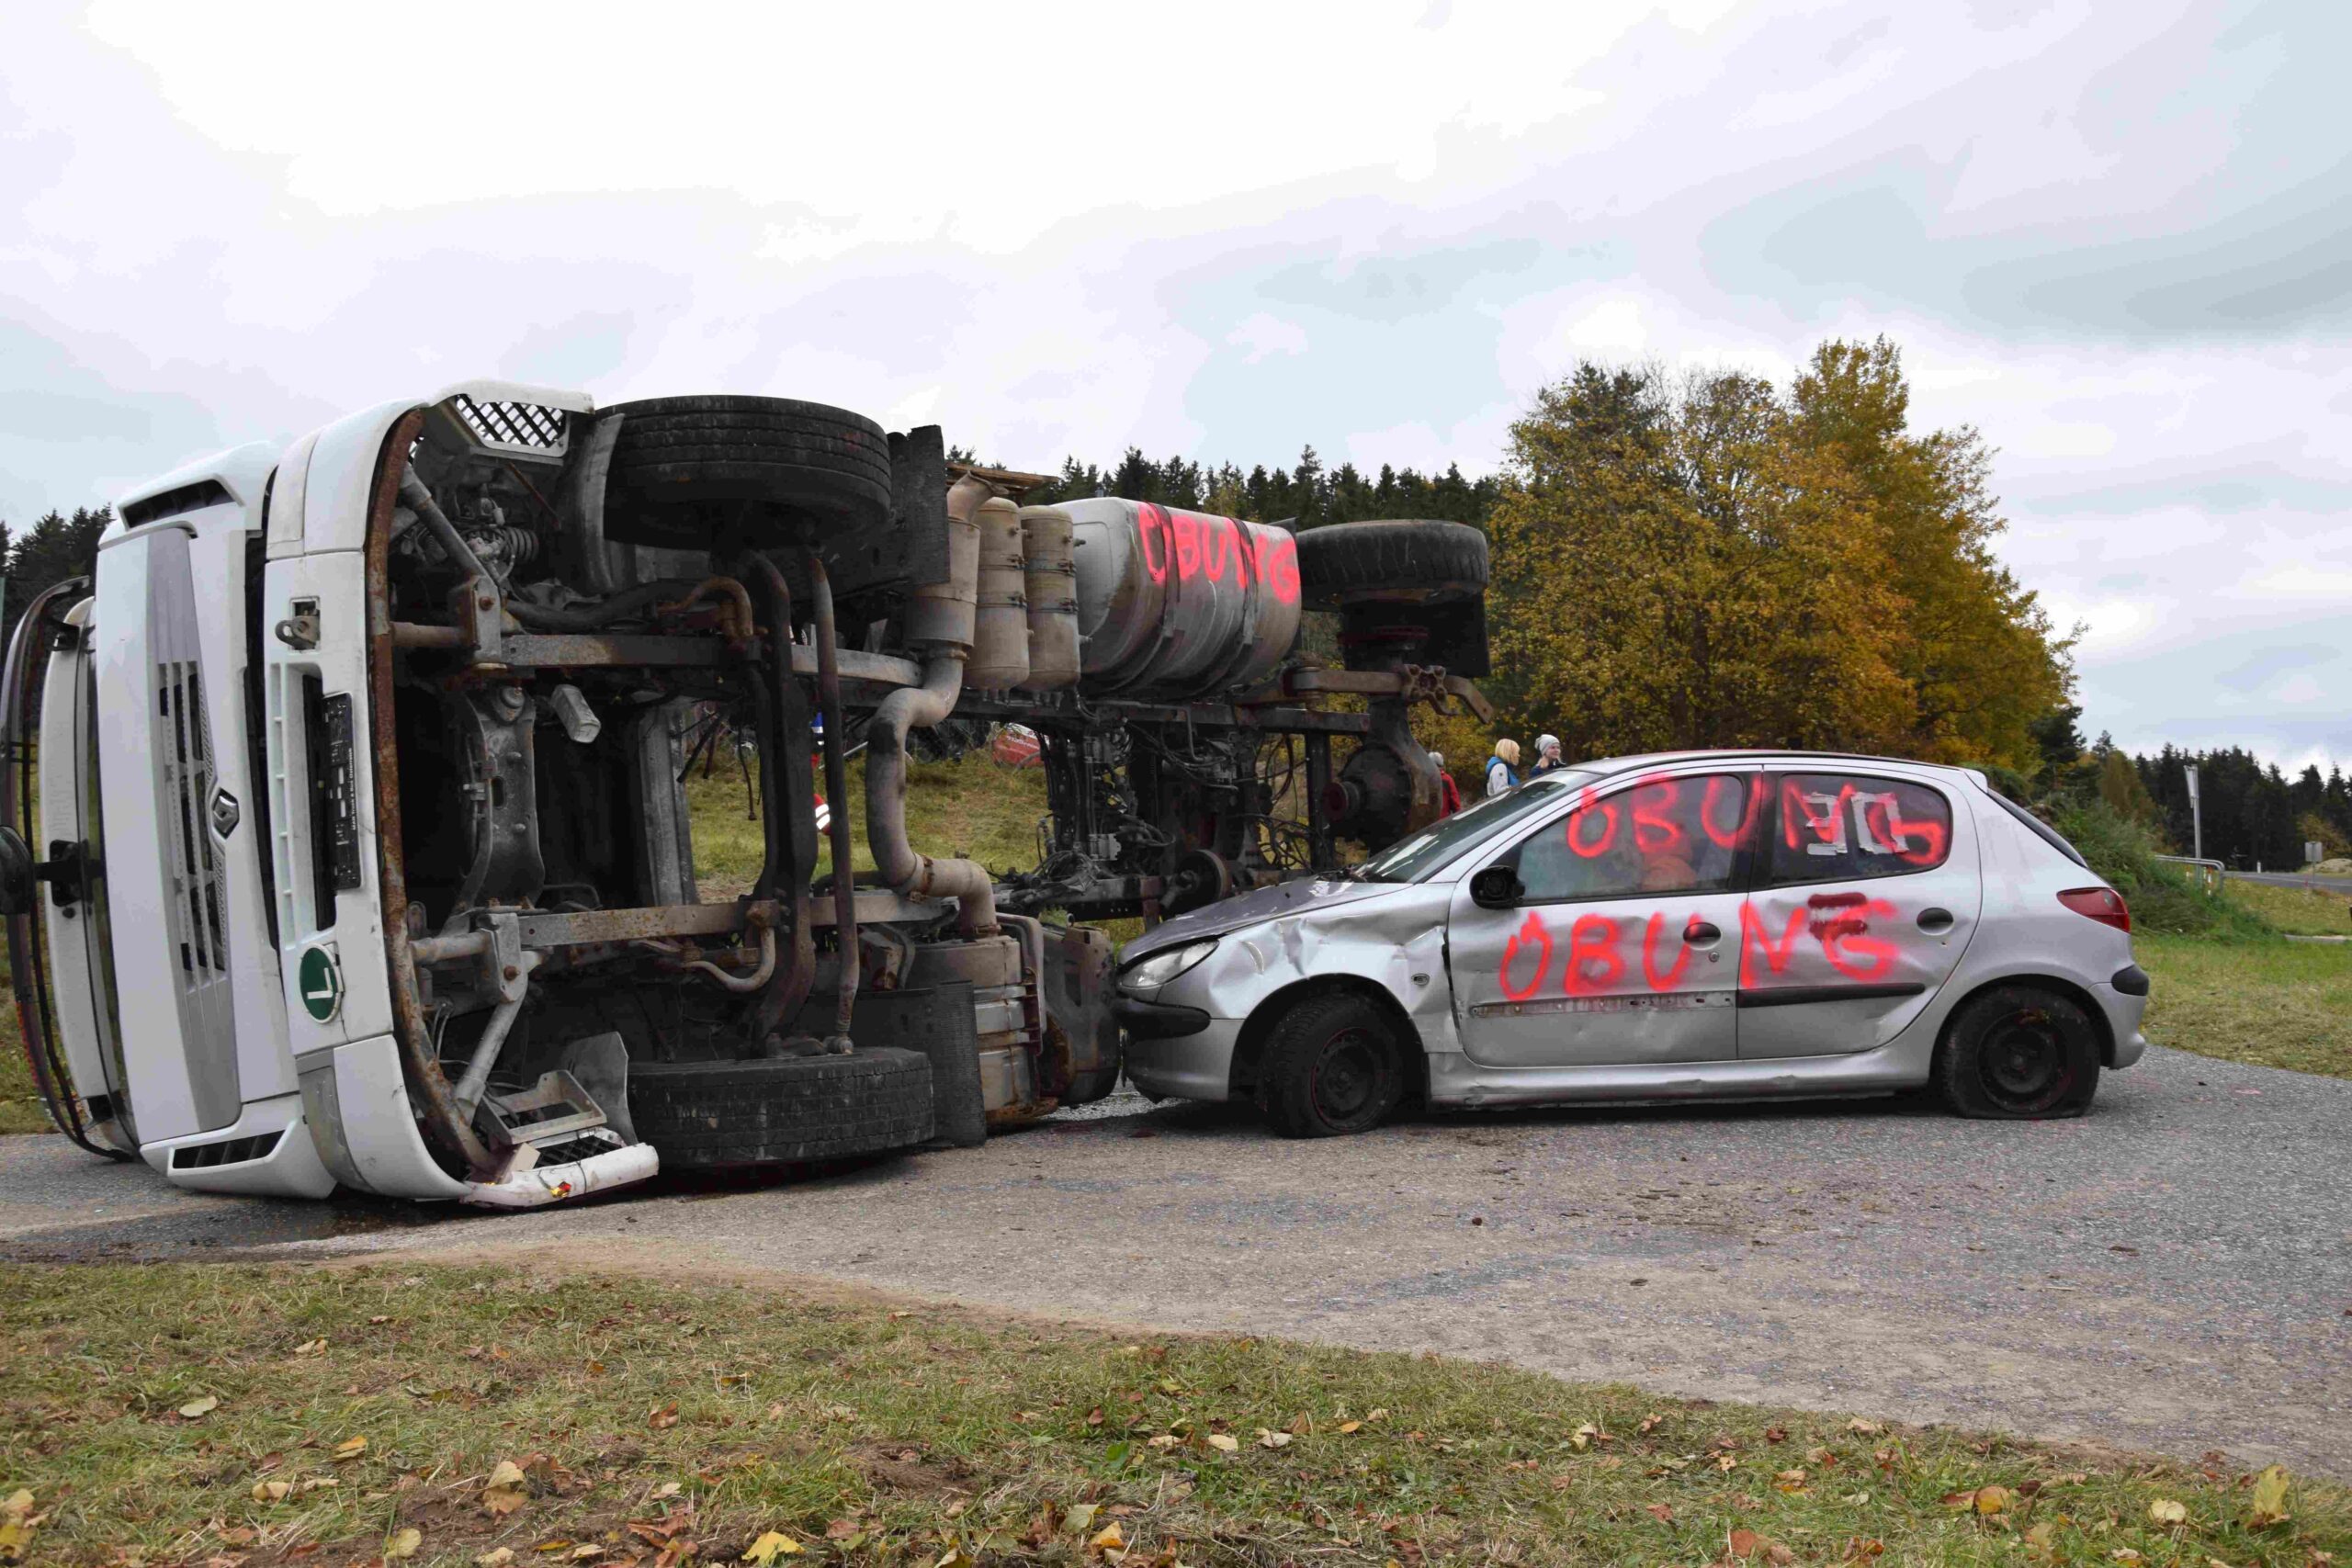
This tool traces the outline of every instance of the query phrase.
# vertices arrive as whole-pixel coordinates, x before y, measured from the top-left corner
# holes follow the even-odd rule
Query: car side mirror
[[[1514,868],[1507,864],[1497,864],[1487,867],[1474,874],[1468,886],[1473,902],[1482,908],[1498,909],[1512,908],[1525,890],[1515,874]]]

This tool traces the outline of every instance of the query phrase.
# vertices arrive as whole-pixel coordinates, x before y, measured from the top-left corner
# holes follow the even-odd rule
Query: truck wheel
[[[1971,1118],[2038,1119],[2078,1116],[2088,1111],[2099,1076],[2099,1046],[2093,1022],[2078,1004],[2052,992],[2027,985],[1994,988],[1966,1004],[1955,1014],[1934,1060],[1933,1081],[1942,1102],[1956,1114]]]
[[[664,1169],[703,1168],[842,1159],[904,1148],[928,1141],[934,1132],[931,1063],[917,1052],[877,1047],[839,1055],[741,1061],[631,1063],[628,1079],[629,1110],[639,1137],[657,1149]]]
[[[1403,1052],[1394,1024],[1375,1005],[1362,997],[1341,993],[1309,998],[1294,1005],[1276,1025],[1268,1043],[1259,1095],[1271,1124],[1285,1137],[1317,1137],[1351,1134],[1371,1130],[1391,1114],[1406,1095],[1407,1080]]]
[[[887,434],[878,424],[853,412],[818,404],[777,398],[716,395],[652,399],[616,405],[603,412],[620,419],[606,479],[606,534],[616,541],[706,549],[722,529],[740,530],[752,548],[819,541],[886,525],[892,516],[892,468]]]
[[[1437,520],[1391,520],[1334,524],[1301,531],[1296,537],[1301,589],[1306,604],[1322,609],[1365,599],[1394,603],[1438,604],[1477,598],[1488,582],[1488,549],[1486,536],[1469,525]]]

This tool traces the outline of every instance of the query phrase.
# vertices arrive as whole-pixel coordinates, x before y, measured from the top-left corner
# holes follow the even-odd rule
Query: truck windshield
[[[1491,796],[1396,844],[1356,869],[1354,875],[1361,880],[1383,882],[1419,882],[1447,863],[1459,849],[1498,829],[1525,817],[1557,800],[1556,790],[1591,782],[1592,774],[1568,770],[1552,772],[1498,796]]]

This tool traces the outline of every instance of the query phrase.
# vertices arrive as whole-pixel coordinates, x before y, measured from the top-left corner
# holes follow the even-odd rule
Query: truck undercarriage
[[[333,1187],[507,1205],[549,1202],[671,1168],[821,1161],[942,1141],[957,1144],[1110,1091],[1120,1071],[1108,937],[1076,920],[1168,915],[1290,875],[1337,870],[1341,840],[1378,847],[1436,816],[1437,775],[1406,721],[1412,702],[1482,701],[1484,538],[1451,525],[1408,522],[1289,531],[1108,498],[1021,507],[1034,477],[949,465],[936,427],[894,434],[843,411],[768,398],[674,397],[597,410],[572,394],[479,383],[351,417],[280,453],[256,446],[171,476],[126,500],[92,584],[51,593],[27,614],[0,683],[10,768],[0,789],[0,886],[28,1054],[55,1119],[97,1150],[147,1158],[187,1185],[320,1194]],[[1035,731],[1049,787],[1036,868],[1003,876],[910,843],[904,818],[909,750],[1001,720]],[[701,900],[684,779],[692,748],[722,728],[750,739],[763,855],[751,888],[728,901]],[[1336,616],[1340,669],[1298,656],[1306,611]],[[851,753],[864,753],[864,800],[850,799]]]

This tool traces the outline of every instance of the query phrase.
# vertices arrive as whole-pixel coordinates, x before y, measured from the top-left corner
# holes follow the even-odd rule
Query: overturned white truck
[[[844,411],[773,398],[655,399],[599,411],[578,394],[482,381],[365,411],[281,449],[255,444],[186,468],[125,496],[89,580],[61,584],[27,607],[0,673],[0,893],[28,1059],[57,1126],[95,1153],[144,1159],[186,1187],[313,1197],[341,1187],[390,1196],[531,1207],[641,1179],[662,1168],[823,1161],[948,1141],[1108,1093],[1120,1069],[1108,939],[1049,913],[1145,913],[1331,866],[1335,827],[1377,843],[1435,814],[1435,774],[1402,720],[1408,701],[1479,700],[1463,677],[1484,673],[1483,539],[1445,524],[1400,523],[1304,553],[1289,531],[1110,500],[1020,508],[1032,477],[948,465],[936,427],[895,434]],[[1057,780],[1040,870],[1009,883],[910,843],[904,816],[908,749],[946,744],[957,720],[1020,716],[1039,726]],[[692,752],[723,726],[754,738],[763,863],[741,897],[701,899],[684,781]],[[1363,655],[1319,671],[1295,657],[1304,608],[1335,609]],[[847,758],[863,748],[869,871],[853,874]],[[1368,713],[1317,705],[1332,691],[1365,698]],[[820,853],[818,755],[831,821]]]

